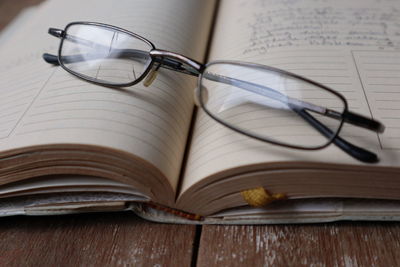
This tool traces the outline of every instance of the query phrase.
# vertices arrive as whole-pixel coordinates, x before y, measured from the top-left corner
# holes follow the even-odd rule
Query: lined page
[[[59,40],[47,34],[48,27],[64,28],[67,23],[74,21],[93,21],[116,25],[141,35],[150,40],[159,48],[181,53],[201,61],[204,54],[214,6],[214,1],[164,1],[160,0],[144,1],[93,1],[47,1],[40,9],[34,19],[2,47],[0,69],[0,151],[36,145],[71,144],[96,145],[131,153],[153,164],[168,178],[172,188],[176,187],[191,117],[193,106],[192,91],[195,85],[195,79],[166,70],[161,70],[156,80],[147,88],[140,84],[127,89],[112,89],[94,85],[77,79],[59,67],[53,67],[41,60],[41,53],[47,52],[56,54]]]
[[[387,126],[384,134],[379,134],[353,126],[345,125],[340,135],[348,141],[377,153],[382,161],[378,164],[388,166],[399,166],[400,158],[400,111],[399,107],[400,93],[400,5],[398,1],[387,0],[381,1],[325,1],[317,0],[295,1],[261,0],[254,1],[235,0],[222,1],[214,34],[210,59],[238,60],[259,63],[272,66],[298,74],[321,83],[339,92],[347,99],[350,110],[381,121]],[[268,162],[291,161],[305,161],[350,164],[361,164],[333,145],[318,151],[301,151],[271,145],[245,137],[220,125],[208,117],[204,112],[200,111],[196,122],[183,190],[205,177],[223,171],[242,166]],[[282,118],[279,123],[285,127],[289,124]],[[296,131],[286,133],[296,139]]]

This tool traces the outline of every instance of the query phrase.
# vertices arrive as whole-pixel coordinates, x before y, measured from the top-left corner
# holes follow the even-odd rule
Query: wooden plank
[[[291,225],[253,226],[203,226],[197,262],[199,266],[312,266],[400,266],[400,223],[358,223],[345,222],[341,223],[310,225]]]
[[[35,217],[13,217],[0,219],[0,266],[113,266],[117,265],[128,266],[190,266],[193,250],[193,243],[195,235],[195,226],[158,224],[145,221],[137,217],[131,212],[120,213],[90,214],[67,216]]]

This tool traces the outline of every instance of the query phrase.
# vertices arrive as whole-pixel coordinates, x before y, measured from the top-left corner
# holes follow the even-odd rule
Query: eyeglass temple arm
[[[213,74],[209,72],[202,74],[208,79],[223,83],[232,85],[246,90],[254,93],[268,97],[286,104],[289,104],[293,106],[297,106],[299,108],[304,109],[335,119],[339,120],[343,120],[348,123],[371,130],[380,133],[384,132],[385,128],[383,124],[378,121],[371,119],[359,114],[350,111],[346,111],[342,113],[336,111],[294,98],[288,97],[277,91],[269,87],[264,86],[257,84],[228,77],[220,75]]]
[[[348,154],[354,158],[363,162],[370,163],[375,163],[379,161],[378,155],[372,152],[354,145],[348,142],[344,139],[337,135],[332,142],[341,149]],[[331,130],[321,123],[310,114],[306,110],[302,109],[293,108],[294,111],[312,126],[320,132],[321,134],[330,139],[332,138],[334,134]]]

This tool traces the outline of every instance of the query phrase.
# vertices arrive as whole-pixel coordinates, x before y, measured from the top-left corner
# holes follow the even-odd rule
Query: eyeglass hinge
[[[64,37],[65,33],[65,31],[59,29],[53,28],[49,28],[48,33],[51,35],[59,38]]]

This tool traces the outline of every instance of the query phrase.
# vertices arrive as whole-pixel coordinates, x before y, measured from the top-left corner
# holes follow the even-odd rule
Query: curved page
[[[236,175],[271,168],[301,168],[303,162],[308,169],[324,166],[333,170],[342,165],[343,172],[354,167],[364,170],[364,174],[373,171],[383,177],[386,171],[391,172],[390,177],[398,176],[400,160],[400,108],[400,81],[398,73],[400,69],[399,2],[387,0],[383,1],[320,1],[316,0],[298,1],[279,1],[275,0],[255,1],[234,0],[221,2],[213,39],[210,60],[238,60],[268,65],[290,71],[321,83],[338,91],[348,100],[350,110],[378,120],[387,126],[383,135],[357,127],[346,124],[340,135],[349,142],[377,153],[380,159],[380,163],[367,166],[354,159],[333,145],[319,151],[303,151],[271,145],[263,142],[253,140],[224,127],[212,120],[202,111],[198,112],[182,190],[185,200],[197,201],[192,198],[193,191],[203,190],[203,197],[211,182],[220,182],[220,187],[212,192],[221,197],[231,193],[240,198],[237,186],[232,193],[221,182],[225,178],[232,178]],[[276,119],[276,125],[269,125],[273,132],[278,125],[283,134],[289,135],[293,138],[308,138],[312,141],[313,136],[305,137],[301,135],[302,131],[283,119]],[[248,122],[249,127],[259,127],[258,122],[252,125],[250,116]],[[246,181],[242,181],[242,190],[246,188]],[[298,183],[305,181],[307,177],[299,178]],[[255,180],[250,184],[258,184]]]
[[[214,7],[214,1],[166,1],[160,0],[144,1],[110,1],[102,0],[80,1],[49,1],[43,4],[35,16],[2,46],[0,69],[0,151],[9,156],[9,151],[35,151],[45,147],[63,145],[93,146],[104,153],[109,153],[108,149],[133,156],[155,167],[166,179],[172,191],[176,189],[193,108],[192,90],[195,85],[195,79],[166,70],[161,70],[157,78],[151,86],[146,88],[141,84],[125,89],[113,89],[94,85],[80,80],[58,67],[51,66],[43,61],[41,56],[44,52],[56,54],[59,40],[47,34],[48,27],[64,28],[67,23],[74,21],[93,21],[115,25],[141,35],[153,42],[157,48],[169,50],[189,56],[201,61],[205,52],[210,23]],[[138,179],[147,175],[131,173]]]

